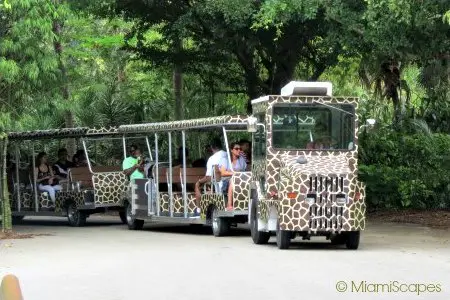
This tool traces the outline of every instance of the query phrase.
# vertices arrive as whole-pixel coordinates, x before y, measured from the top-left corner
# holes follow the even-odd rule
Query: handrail
[[[7,274],[9,275],[4,276],[1,283],[0,288],[0,300],[23,300],[22,292],[20,286],[19,281],[17,277],[11,274]]]

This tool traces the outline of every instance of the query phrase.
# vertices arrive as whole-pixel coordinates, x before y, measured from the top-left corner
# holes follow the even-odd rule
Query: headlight
[[[305,200],[307,203],[311,205],[315,203],[316,199],[316,194],[307,194]]]
[[[347,195],[343,194],[337,194],[336,197],[336,203],[339,204],[346,204],[348,203],[348,199]]]

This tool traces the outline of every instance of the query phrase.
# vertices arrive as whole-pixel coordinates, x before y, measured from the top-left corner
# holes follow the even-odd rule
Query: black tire
[[[125,210],[121,211],[123,210],[119,211],[119,215],[120,219],[123,224],[127,224],[127,215]]]
[[[359,246],[360,238],[360,231],[351,231],[353,232],[348,232],[346,235],[346,247],[349,249],[353,250],[357,250]]]
[[[23,220],[25,216],[12,216],[12,223],[15,224],[19,223]]]
[[[67,215],[68,221],[70,226],[75,227],[80,227],[85,226],[87,217],[86,213],[77,209],[76,204],[73,202],[69,203],[69,204],[67,208]]]
[[[254,243],[255,244],[267,244],[270,238],[270,232],[266,232],[258,231],[257,204],[258,206],[257,200],[255,195],[252,195],[251,204],[250,226],[251,236]]]
[[[140,230],[143,228],[144,224],[144,220],[139,219],[135,219],[135,218],[132,214],[132,212],[131,203],[127,202],[126,209],[126,224],[128,225],[128,229],[131,230]]]
[[[345,233],[341,233],[331,238],[330,239],[332,245],[342,245],[346,244],[346,237]]]
[[[280,230],[279,225],[279,223],[277,223],[276,240],[277,245],[279,249],[288,249],[290,245],[291,241],[291,237],[292,235],[290,231]]]
[[[214,206],[212,213],[211,220],[212,218],[212,231],[214,236],[217,237],[223,236],[228,234],[230,229],[230,225],[229,221],[225,218],[221,217],[217,217],[218,209]]]

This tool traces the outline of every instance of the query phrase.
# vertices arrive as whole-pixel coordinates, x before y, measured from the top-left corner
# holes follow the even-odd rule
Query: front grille
[[[333,206],[327,205],[329,206],[314,204],[309,207],[309,227],[312,229],[342,229],[343,221],[344,207],[340,206]]]
[[[316,198],[315,203],[310,206],[309,211],[309,227],[314,230],[334,229],[337,230],[342,229],[344,212],[344,207],[336,203],[336,194],[344,193],[344,178],[337,176],[310,176],[309,181],[309,189],[308,193],[315,194]]]
[[[335,193],[342,193],[344,190],[344,178],[336,176],[311,176],[309,179],[309,193],[313,193],[317,195],[316,203],[322,204],[328,202],[335,202]]]

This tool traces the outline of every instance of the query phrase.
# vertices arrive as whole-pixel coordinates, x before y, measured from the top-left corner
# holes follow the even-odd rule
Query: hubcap
[[[77,221],[77,215],[74,207],[72,206],[74,205],[70,205],[68,209],[68,214],[69,218],[75,222]]]

